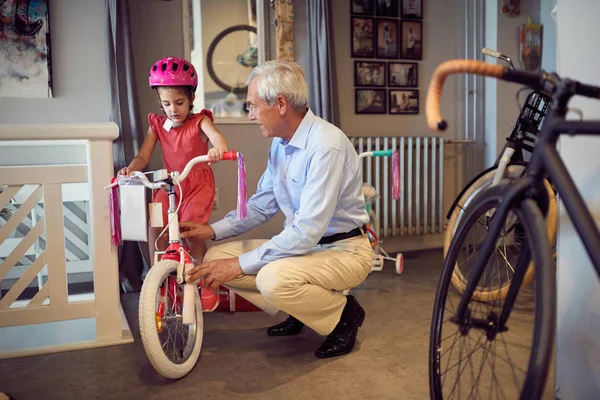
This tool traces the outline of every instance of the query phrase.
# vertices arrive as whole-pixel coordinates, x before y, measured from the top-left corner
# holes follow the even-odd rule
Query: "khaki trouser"
[[[280,310],[293,316],[320,334],[328,336],[339,322],[347,298],[340,292],[358,286],[367,276],[371,268],[372,252],[368,239],[364,236],[360,236],[317,247],[307,254],[277,260],[266,265],[255,275],[244,275],[226,283],[225,286],[273,316]],[[230,242],[212,247],[208,251],[205,257],[205,261],[237,257],[260,246],[267,240],[246,240]]]

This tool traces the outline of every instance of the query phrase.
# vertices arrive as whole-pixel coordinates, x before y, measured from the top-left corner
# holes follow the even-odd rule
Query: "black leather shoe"
[[[286,320],[282,322],[267,329],[267,334],[270,336],[289,336],[299,334],[303,328],[304,324],[295,318],[290,315]]]
[[[328,336],[324,343],[315,351],[315,356],[321,358],[328,358],[342,355],[351,352],[355,344],[358,329],[363,323],[365,316],[365,312],[356,299],[352,295],[347,295],[347,302],[342,313],[340,320],[332,332]]]

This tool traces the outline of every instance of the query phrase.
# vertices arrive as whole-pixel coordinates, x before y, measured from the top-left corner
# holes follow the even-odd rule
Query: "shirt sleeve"
[[[160,120],[159,116],[153,113],[149,113],[148,116],[149,127],[151,128],[157,138],[157,139],[160,143],[160,137],[159,133],[160,125]]]
[[[211,226],[215,232],[215,240],[220,240],[239,235],[244,233],[270,220],[279,210],[279,206],[275,198],[273,187],[273,175],[271,157],[270,153],[266,169],[259,181],[257,191],[248,201],[247,206],[247,216],[242,220],[238,220],[237,210],[229,212],[223,219],[212,224]]]
[[[264,265],[275,260],[308,253],[315,247],[325,232],[338,204],[345,164],[344,156],[339,149],[331,148],[326,148],[316,151],[309,161],[306,181],[301,190],[299,210],[294,214],[293,221],[279,234],[256,249],[243,254],[239,258],[241,269],[247,274],[256,274]]]

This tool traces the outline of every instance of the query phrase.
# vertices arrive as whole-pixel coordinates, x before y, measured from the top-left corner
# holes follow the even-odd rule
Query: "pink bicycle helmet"
[[[167,86],[187,86],[191,87],[194,92],[198,84],[198,79],[196,71],[193,65],[185,59],[177,57],[169,57],[158,60],[151,68],[149,74],[149,83],[150,87]]]

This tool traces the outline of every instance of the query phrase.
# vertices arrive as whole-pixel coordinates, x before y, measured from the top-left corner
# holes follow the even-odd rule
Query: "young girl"
[[[182,172],[187,163],[196,156],[208,154],[210,161],[215,163],[221,160],[223,152],[227,151],[227,143],[224,137],[213,125],[211,111],[203,110],[197,114],[191,113],[198,80],[196,71],[192,64],[182,58],[168,57],[159,60],[151,67],[149,75],[149,84],[156,92],[165,117],[150,113],[148,117],[150,126],[143,144],[138,154],[128,166],[118,172],[122,175],[128,175],[132,172],[144,169],[148,164],[157,141],[161,142],[164,166],[169,172],[176,171]],[[181,183],[183,199],[179,212],[179,221],[193,221],[207,225],[211,213],[215,192],[214,178],[210,166],[205,163],[200,163],[195,165],[185,181]],[[212,311],[218,306],[219,296],[207,289],[201,288],[202,307],[206,311]],[[162,203],[163,224],[167,224],[168,196],[164,190],[156,190],[153,196],[153,203]],[[197,263],[202,263],[206,251],[205,242],[189,241],[191,252]],[[149,244],[151,260],[154,260],[154,243],[163,228],[149,228]],[[158,249],[167,248],[167,236],[163,235],[158,242]],[[212,142],[213,148],[208,149],[208,141]],[[178,196],[180,190],[176,188]]]

